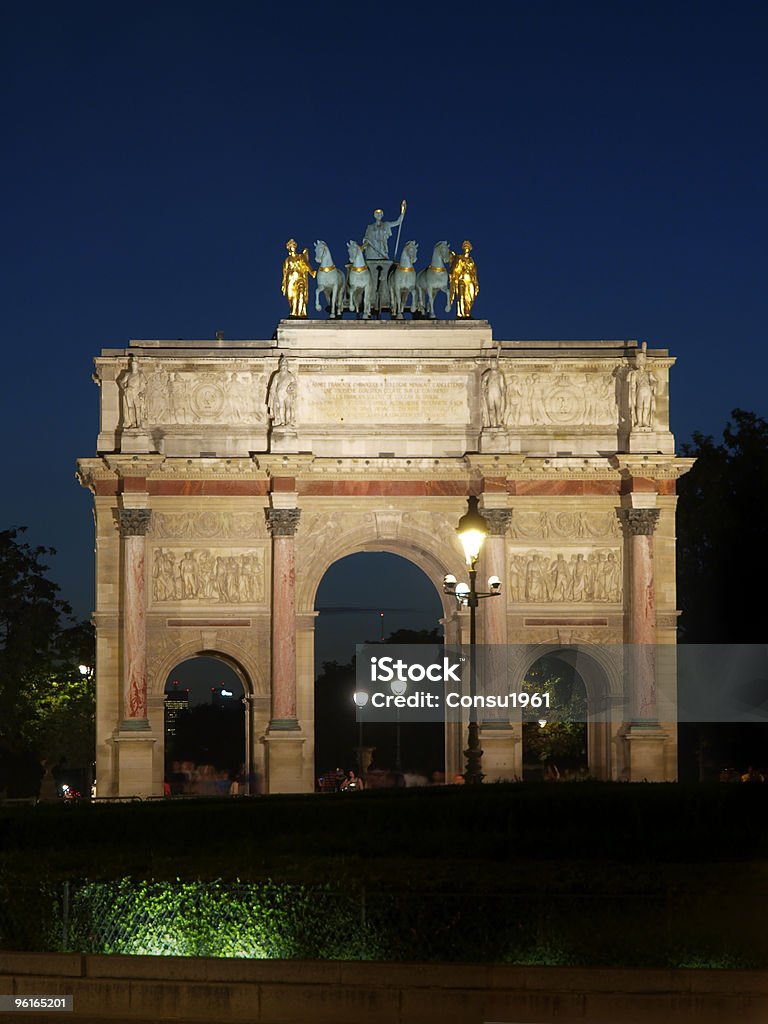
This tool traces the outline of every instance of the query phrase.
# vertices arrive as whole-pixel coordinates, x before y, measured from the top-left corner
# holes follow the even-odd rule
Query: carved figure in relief
[[[216,556],[208,549],[187,550],[178,562],[172,551],[160,548],[155,551],[153,571],[153,598],[156,602],[202,600],[233,604],[259,601],[262,595],[263,569],[260,557],[256,552]]]
[[[657,384],[656,376],[647,368],[647,346],[645,341],[635,355],[635,366],[628,374],[630,408],[633,428],[637,428],[643,430],[652,428],[654,422]]]
[[[570,570],[563,554],[559,553],[550,571],[551,588],[551,599],[555,601],[567,601],[571,588]]]
[[[228,377],[228,382],[226,387],[228,403],[231,417],[234,422],[242,422],[252,417],[251,404],[251,375],[247,373],[245,381],[238,372],[229,372]]]
[[[150,375],[147,387],[147,413],[149,422],[153,424],[166,423],[168,419],[167,404],[167,375],[165,371],[160,370]]]
[[[525,576],[523,565],[520,556],[515,556],[510,560],[509,571],[509,587],[510,599],[514,601],[518,601],[522,600],[524,596]]]
[[[479,286],[475,261],[470,254],[473,245],[466,239],[462,244],[462,251],[461,255],[451,252],[449,309],[455,296],[457,304],[457,318],[471,318],[471,311],[479,291]]]
[[[182,559],[180,564],[181,576],[181,599],[187,599],[196,597],[198,592],[198,567],[192,551],[187,551]]]
[[[508,419],[509,423],[513,426],[519,426],[522,409],[523,397],[523,393],[518,376],[511,376],[507,383],[507,397]]]
[[[122,419],[123,427],[128,429],[137,428],[146,420],[146,393],[147,385],[146,378],[140,367],[136,356],[130,355],[128,369],[123,371],[117,378],[117,382],[122,398]]]
[[[583,554],[579,553],[572,557],[573,562],[572,575],[572,591],[571,596],[572,600],[578,602],[588,600],[588,566],[584,559]]]
[[[290,318],[306,318],[306,311],[308,295],[308,276],[316,277],[316,271],[310,266],[307,248],[301,253],[297,253],[297,242],[290,238],[286,244],[288,255],[283,262],[282,282],[281,289],[289,304]]]
[[[499,365],[500,353],[500,343],[497,348],[495,363],[483,372],[481,383],[481,390],[483,401],[483,419],[484,425],[493,428],[499,428],[504,426],[506,413],[506,383],[504,374]]]
[[[597,397],[597,408],[598,422],[615,424],[617,419],[617,413],[618,409],[615,390],[615,382],[613,377],[606,375],[601,378],[598,386]]]
[[[580,602],[616,603],[621,600],[620,564],[614,551],[591,552],[588,558],[581,552],[573,553],[568,560],[566,553],[560,552],[553,557],[535,551],[514,554],[510,557],[508,569],[510,599],[534,603],[553,602]]]
[[[187,382],[178,372],[171,372],[167,386],[169,417],[171,423],[186,425],[188,403]]]
[[[539,555],[535,553],[528,562],[526,577],[526,600],[533,602],[547,601],[548,596],[544,568]]]
[[[529,417],[532,424],[542,424],[548,421],[549,417],[546,411],[544,403],[544,386],[538,373],[533,373],[526,381],[528,389],[528,397]]]
[[[286,357],[282,354],[279,361],[278,371],[271,382],[268,399],[268,409],[273,426],[294,426],[295,419],[296,377],[289,369]]]

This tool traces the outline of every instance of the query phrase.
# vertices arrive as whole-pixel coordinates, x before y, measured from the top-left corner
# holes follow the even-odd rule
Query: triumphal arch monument
[[[676,643],[675,480],[691,463],[676,457],[669,427],[669,353],[628,341],[529,341],[494,338],[490,323],[470,316],[476,287],[457,319],[376,317],[383,276],[379,273],[369,320],[362,301],[355,318],[307,319],[301,287],[313,267],[294,243],[285,267],[284,288],[293,316],[281,321],[272,337],[253,340],[139,340],[104,350],[95,362],[102,407],[96,457],[79,460],[79,479],[93,494],[96,527],[97,767],[99,795],[162,795],[164,772],[164,689],[173,666],[195,655],[219,656],[236,670],[246,691],[246,755],[270,792],[314,790],[314,661],[315,595],[325,572],[335,561],[358,551],[391,551],[416,563],[432,580],[443,601],[446,641],[467,639],[468,613],[441,590],[444,575],[466,573],[455,527],[473,494],[490,527],[478,574],[502,579],[501,596],[478,608],[479,641],[527,651],[508,671],[519,680],[543,652],[596,651],[583,674],[589,700],[620,693],[627,681],[601,654],[607,645],[642,650]],[[675,779],[677,743],[673,680],[656,678],[664,665],[645,665],[645,690],[589,724],[589,772],[604,779]],[[486,781],[522,776],[521,723],[497,720],[479,725]],[[464,727],[456,723],[446,726],[446,772],[463,771]],[[663,713],[655,695],[666,692]]]

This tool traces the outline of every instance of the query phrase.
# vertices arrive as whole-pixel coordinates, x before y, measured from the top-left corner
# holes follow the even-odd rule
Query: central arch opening
[[[361,731],[355,717],[355,645],[376,642],[404,644],[443,642],[441,597],[427,575],[406,557],[386,552],[360,552],[340,559],[328,568],[318,588],[314,607],[318,613],[315,632],[315,776],[320,789],[334,789],[337,771],[362,770],[369,788],[442,782],[445,768],[445,731],[443,723],[366,723]]]
[[[564,781],[585,777],[589,770],[589,741],[587,721],[588,693],[584,680],[574,665],[566,658],[554,653],[540,657],[531,667],[526,674],[523,686],[526,691],[549,694],[552,708],[558,709],[553,719],[547,719],[546,712],[540,712],[538,718],[523,722],[523,778],[527,781]]]
[[[195,656],[176,665],[168,675],[165,686],[164,723],[166,796],[223,796],[245,792],[248,785],[243,682],[234,668],[222,659],[208,656]]]

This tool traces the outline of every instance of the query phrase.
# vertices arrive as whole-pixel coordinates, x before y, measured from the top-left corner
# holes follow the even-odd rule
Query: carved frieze
[[[510,552],[508,564],[508,596],[512,602],[538,603],[619,603],[622,598],[622,574],[620,549],[586,547],[566,550],[541,549]]]
[[[614,511],[598,512],[571,512],[567,511],[553,512],[543,511],[516,511],[510,527],[510,536],[516,539],[556,538],[569,539],[578,539],[614,537],[619,535],[619,525]]]
[[[168,370],[160,367],[146,377],[142,415],[151,426],[171,426],[209,424],[248,425],[265,422],[265,381],[263,376],[246,369],[234,369],[221,373],[203,370]]]
[[[188,511],[181,513],[156,512],[153,519],[152,534],[158,538],[199,539],[249,539],[266,536],[266,529],[263,515],[247,512]]]
[[[152,599],[154,603],[189,602],[208,604],[259,604],[264,602],[265,591],[264,574],[264,551],[260,548],[203,548],[177,549],[169,547],[156,547],[152,553]]]
[[[542,372],[506,374],[506,423],[514,427],[556,425],[616,426],[618,418],[617,384],[614,373],[587,374],[571,372],[554,375]]]

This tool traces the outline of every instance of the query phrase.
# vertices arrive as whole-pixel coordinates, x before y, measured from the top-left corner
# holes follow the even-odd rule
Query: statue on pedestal
[[[635,354],[635,367],[628,373],[629,393],[629,402],[633,429],[648,430],[653,428],[655,414],[657,379],[647,366],[647,345],[644,341],[641,347]]]
[[[471,311],[479,290],[479,286],[475,262],[470,253],[472,249],[471,243],[465,240],[462,244],[462,255],[451,253],[449,309],[455,296],[457,304],[457,318],[471,318]]]
[[[495,363],[485,370],[482,376],[481,387],[483,402],[483,413],[484,425],[493,429],[500,428],[505,425],[506,405],[506,383],[504,374],[499,365],[500,349],[500,343],[497,349]]]
[[[146,392],[147,384],[145,376],[141,370],[136,356],[130,355],[128,369],[123,371],[116,380],[121,393],[123,427],[130,429],[138,428],[146,419]]]
[[[308,274],[315,278],[316,274],[309,262],[308,249],[304,249],[302,253],[297,253],[297,242],[291,238],[286,244],[288,255],[283,263],[282,286],[282,294],[288,299],[290,310],[290,317],[297,318],[306,318],[306,312],[308,293]]]
[[[273,427],[290,427],[295,424],[296,377],[288,367],[286,356],[282,354],[279,361],[278,370],[271,383],[268,396],[268,410]]]

